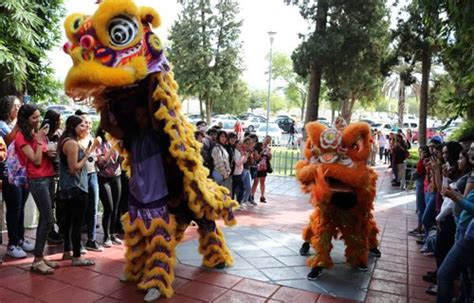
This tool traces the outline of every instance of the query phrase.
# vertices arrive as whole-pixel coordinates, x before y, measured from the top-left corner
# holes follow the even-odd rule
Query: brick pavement
[[[421,277],[426,271],[435,269],[434,259],[421,255],[419,249],[413,238],[407,236],[407,231],[412,229],[416,224],[414,193],[391,189],[390,174],[386,168],[378,167],[379,177],[375,216],[380,230],[382,258],[376,260],[367,283],[368,287],[362,290],[366,295],[365,302],[434,302],[434,297],[427,295],[424,291],[428,284]],[[143,293],[139,292],[133,284],[123,284],[118,281],[124,263],[122,247],[107,248],[103,253],[89,253],[88,257],[95,258],[97,265],[86,268],[74,268],[65,263],[51,276],[44,277],[28,272],[33,257],[21,260],[14,260],[5,256],[5,262],[0,267],[0,302],[130,302],[143,302]],[[188,229],[186,240],[178,249],[178,257],[181,261],[176,265],[175,296],[171,299],[162,299],[158,302],[355,302],[346,298],[336,297],[326,294],[298,289],[278,284],[271,280],[265,281],[229,274],[233,269],[225,271],[215,271],[197,267],[198,262],[191,265],[183,264],[186,245],[191,246],[196,236],[196,229],[192,227]],[[300,193],[294,178],[270,177],[267,184],[267,204],[260,203],[257,207],[237,213],[240,229],[250,229],[260,232],[279,232],[298,239],[301,229],[305,224],[311,211],[308,201],[308,197]],[[60,258],[60,247],[47,247],[54,260]],[[230,236],[239,229],[225,229]],[[0,257],[5,253],[5,244],[0,249]],[[262,248],[265,252],[272,253],[271,249]],[[277,275],[278,270],[266,271]],[[29,231],[27,235],[32,235],[34,231]],[[250,259],[260,258],[250,255]]]

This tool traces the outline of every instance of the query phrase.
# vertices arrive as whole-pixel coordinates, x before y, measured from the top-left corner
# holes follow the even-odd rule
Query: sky
[[[243,74],[243,78],[251,88],[265,89],[268,84],[265,73],[268,69],[268,61],[266,57],[270,50],[269,31],[276,32],[273,44],[273,52],[285,53],[291,55],[292,51],[299,45],[300,41],[298,34],[307,32],[307,22],[300,16],[297,7],[286,5],[283,0],[238,0],[240,4],[240,12],[239,19],[243,20],[241,31],[241,40],[243,44],[242,56],[246,69]],[[135,0],[135,4],[153,7],[161,15],[162,23],[161,27],[153,31],[166,43],[168,34],[179,13],[181,6],[177,4],[175,0]],[[56,77],[63,81],[72,63],[71,58],[62,51],[62,45],[67,41],[63,29],[62,42],[49,55],[52,65],[56,72]],[[65,16],[77,12],[91,14],[96,10],[95,0],[66,0],[65,4],[67,12]]]

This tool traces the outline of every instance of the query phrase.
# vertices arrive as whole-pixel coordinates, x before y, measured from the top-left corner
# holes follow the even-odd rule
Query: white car
[[[242,127],[246,130],[250,132],[253,132],[258,129],[262,125],[266,125],[266,118],[262,116],[249,116],[248,119],[244,120],[241,121],[242,125]]]
[[[280,145],[284,144],[283,132],[277,123],[269,123],[268,126],[268,135],[272,137],[272,144],[275,145]],[[263,142],[263,141],[267,134],[266,130],[267,128],[267,123],[262,123],[258,129],[257,128],[256,134],[259,140],[259,142]]]

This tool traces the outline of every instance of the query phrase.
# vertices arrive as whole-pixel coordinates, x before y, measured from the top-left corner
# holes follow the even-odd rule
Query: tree
[[[418,125],[420,145],[426,145],[426,128],[428,108],[428,101],[429,81],[433,55],[439,51],[439,35],[441,30],[440,5],[440,1],[420,0],[414,0],[403,9],[408,15],[407,20],[399,18],[397,30],[394,33],[394,41],[396,45],[398,55],[413,68],[417,62],[421,62],[421,77],[420,98],[419,121]]]
[[[315,31],[308,36],[295,51],[292,56],[296,72],[303,77],[310,75],[310,88],[307,111],[307,118],[317,118],[317,109],[314,113],[314,98],[312,89],[318,92],[318,101],[321,88],[321,74],[329,89],[329,97],[332,101],[341,102],[341,112],[346,119],[350,120],[352,110],[357,100],[374,98],[381,85],[382,74],[381,69],[383,56],[389,42],[388,35],[388,24],[387,11],[382,0],[332,0],[324,1],[295,0],[286,2],[297,4],[303,17],[316,23]]]
[[[240,52],[241,45],[240,38],[240,29],[242,22],[235,19],[239,11],[238,4],[235,0],[221,0],[213,7],[210,0],[200,0],[196,1],[186,0],[179,0],[184,8],[173,26],[170,34],[171,48],[169,52],[169,56],[174,65],[176,79],[180,86],[182,92],[187,95],[195,96],[205,104],[207,120],[209,124],[215,101],[234,89],[242,71]]]
[[[294,72],[293,63],[288,55],[281,53],[275,53],[272,58],[272,79],[282,80],[285,84],[283,90],[287,98],[290,102],[289,105],[296,105],[301,111],[301,119],[303,122],[304,116],[304,111],[306,103],[307,97],[307,86],[308,84],[306,79],[298,75]]]
[[[22,96],[27,92],[36,100],[44,100],[50,98],[57,98],[60,85],[54,77],[54,71],[50,66],[47,51],[53,48],[60,39],[60,21],[64,13],[63,0],[1,0],[0,5],[0,89],[2,95],[13,95]]]
[[[330,0],[320,0],[316,1],[302,0],[284,0],[288,4],[298,5],[300,13],[305,19],[315,23],[314,31],[306,37],[302,36],[303,41],[293,53],[292,58],[295,68],[295,72],[303,78],[309,78],[309,84],[306,110],[305,123],[317,120],[318,116],[319,102],[321,90],[321,86],[324,64],[326,62],[324,54],[328,51],[325,42],[328,14]]]
[[[250,109],[263,108],[267,101],[267,92],[264,90],[258,89],[260,90],[254,89],[250,91],[249,106]]]
[[[456,115],[465,116],[468,121],[474,120],[474,74],[472,69],[474,65],[473,45],[474,21],[472,14],[474,7],[473,1],[463,1],[445,0],[441,2],[441,10],[440,14],[447,17],[443,23],[442,37],[443,39],[443,47],[441,53],[442,61],[450,76],[450,81],[452,88],[447,99],[447,105],[456,111]]]
[[[250,106],[250,93],[247,86],[246,82],[241,79],[234,83],[230,89],[225,91],[216,98],[213,109],[215,113],[224,114],[222,113],[238,114],[248,110]]]

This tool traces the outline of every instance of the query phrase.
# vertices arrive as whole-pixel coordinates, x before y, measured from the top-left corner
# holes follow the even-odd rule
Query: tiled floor
[[[304,258],[296,255],[300,244],[300,233],[312,210],[305,195],[299,192],[299,187],[293,178],[270,177],[267,183],[267,203],[238,213],[238,228],[225,228],[227,239],[236,259],[235,267],[219,271],[207,270],[199,266],[201,257],[197,254],[196,231],[194,227],[189,228],[186,241],[178,247],[178,263],[176,267],[175,296],[171,299],[162,299],[158,302],[352,302],[356,300],[370,302],[434,302],[434,297],[425,294],[425,288],[429,285],[420,278],[426,271],[435,269],[434,259],[420,255],[418,245],[406,233],[416,225],[414,210],[414,193],[391,189],[389,170],[378,166],[379,175],[376,217],[380,232],[382,258],[373,261],[370,273],[362,274],[351,270],[342,263],[342,246],[337,241],[331,257],[340,263],[323,275],[318,282],[310,282],[304,278],[309,269],[304,266]],[[101,253],[89,253],[88,256],[96,260],[96,266],[85,268],[73,268],[67,262],[51,276],[42,277],[28,272],[32,259],[14,260],[7,257],[0,267],[0,302],[143,302],[143,294],[132,284],[123,284],[118,281],[124,263],[122,247],[113,247]],[[47,247],[52,259],[59,259],[61,247]],[[4,255],[5,245],[0,247],[0,256]]]

